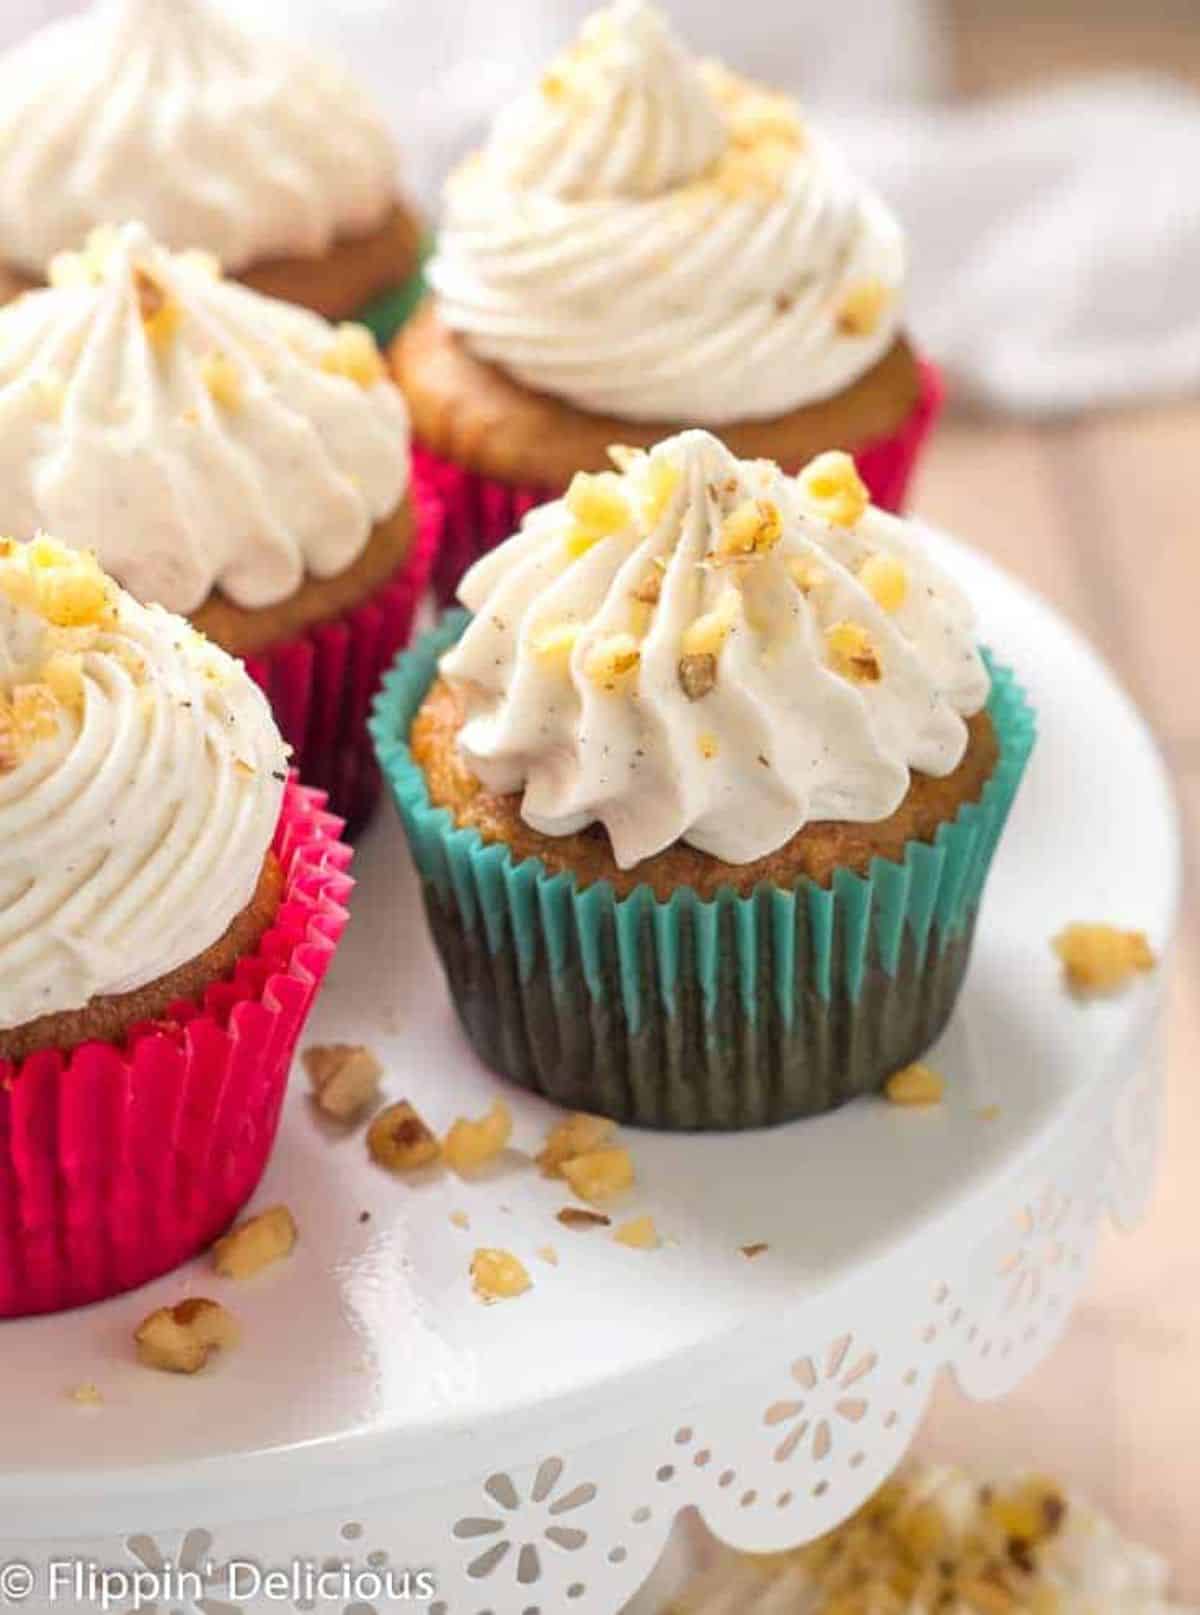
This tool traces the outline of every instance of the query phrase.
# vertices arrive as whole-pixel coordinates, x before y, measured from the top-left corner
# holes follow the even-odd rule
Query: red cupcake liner
[[[290,780],[273,846],[286,878],[280,910],[254,953],[240,960],[231,979],[210,985],[201,1001],[180,1000],[162,1020],[140,1024],[118,1045],[92,1041],[68,1051],[40,1051],[17,1065],[0,1060],[0,1318],[58,1311],[94,1302],[145,1283],[189,1259],[223,1232],[255,1191],[273,1144],[297,1039],[346,923],[351,851],[340,839],[341,821],[323,810],[324,796]]]
[[[245,659],[246,668],[268,697],[281,732],[293,748],[293,764],[309,785],[327,792],[332,807],[345,819],[351,836],[365,824],[380,794],[380,777],[366,728],[371,702],[385,672],[410,637],[417,609],[428,587],[442,532],[442,513],[436,500],[414,488],[417,532],[407,557],[388,583],[369,600],[333,621],[322,623]]]
[[[441,542],[433,572],[434,591],[441,606],[453,600],[459,579],[475,560],[514,533],[529,510],[561,495],[565,489],[541,485],[516,485],[483,476],[439,456],[418,442],[413,449],[414,486],[441,507],[443,524]],[[858,446],[853,457],[876,505],[895,512],[902,509],[918,455],[940,411],[945,391],[939,371],[928,361],[919,361],[920,391],[916,405],[898,431]],[[783,468],[794,473],[802,467],[798,465]]]

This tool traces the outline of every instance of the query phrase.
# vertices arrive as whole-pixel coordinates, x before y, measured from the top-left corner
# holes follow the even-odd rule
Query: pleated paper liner
[[[356,313],[353,318],[370,329],[381,349],[385,349],[412,314],[425,295],[428,287],[424,278],[424,265],[432,250],[432,240],[427,240],[422,244],[419,267],[400,284],[378,295]]]
[[[121,1045],[91,1042],[68,1051],[39,1052],[18,1065],[0,1060],[0,1318],[55,1311],[90,1303],[145,1283],[184,1262],[213,1241],[237,1215],[260,1181],[273,1143],[297,1039],[346,923],[351,851],[340,841],[341,821],[324,811],[324,796],[292,781],[288,785],[273,848],[285,871],[285,888],[277,917],[253,954],[240,959],[232,979],[210,986],[201,1001],[179,1001],[164,1019],[135,1028]]]
[[[453,601],[459,580],[474,561],[514,533],[529,510],[561,495],[565,490],[544,485],[514,485],[483,476],[438,455],[419,443],[414,445],[414,478],[417,487],[426,489],[437,498],[444,511],[444,535],[434,573],[434,591],[440,606]],[[861,445],[853,451],[856,463],[876,505],[892,511],[902,510],[918,456],[940,412],[944,391],[939,371],[927,361],[920,361],[921,384],[918,402],[898,431]],[[794,473],[802,468],[797,465],[783,468]]]
[[[447,809],[433,807],[407,742],[411,722],[434,677],[439,654],[460,635],[467,617],[456,611],[400,658],[375,706],[371,727],[383,769],[412,847],[430,923],[462,1025],[485,1064],[559,1104],[659,1128],[747,1128],[819,1113],[872,1090],[934,1042],[950,1015],[964,976],[985,879],[1034,740],[1034,717],[1010,671],[987,658],[992,684],[988,706],[999,742],[999,762],[980,799],[940,826],[933,844],[909,842],[902,862],[875,859],[866,878],[840,869],[828,890],[808,880],[789,890],[764,886],[744,898],[727,889],[708,901],[685,888],[663,903],[644,886],[619,901],[607,881],[580,890],[571,876],[549,876],[538,859],[514,860],[508,848],[455,825]]]
[[[332,806],[345,820],[351,837],[363,827],[378,799],[381,781],[366,726],[371,702],[389,665],[410,636],[418,607],[428,587],[432,567],[441,539],[441,511],[435,501],[414,491],[417,530],[408,556],[382,591],[336,620],[315,625],[297,636],[245,658],[247,670],[268,696],[281,731],[293,748],[293,763],[304,781],[327,792]]]

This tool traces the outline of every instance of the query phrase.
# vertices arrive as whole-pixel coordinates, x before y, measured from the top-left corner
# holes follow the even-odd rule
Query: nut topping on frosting
[[[849,455],[823,455],[795,479],[765,461],[738,462],[713,435],[694,429],[643,452],[621,450],[605,479],[578,479],[569,496],[530,513],[519,534],[475,565],[459,592],[477,617],[442,662],[442,675],[461,690],[468,712],[459,740],[465,762],[490,790],[523,793],[522,816],[542,834],[569,835],[596,821],[606,826],[618,864],[627,869],[679,839],[730,863],[748,863],[780,847],[810,819],[879,820],[896,810],[914,770],[941,776],[958,766],[967,742],[966,718],[983,706],[989,689],[966,604],[925,556],[918,534],[898,518],[870,508]],[[574,536],[605,532],[578,552]]]
[[[94,558],[43,537],[29,543],[0,543],[0,1029],[83,1008],[96,996],[130,992],[182,966],[217,942],[254,893],[277,824],[288,757],[263,696],[240,665],[160,607],[142,607],[104,575]]]
[[[644,0],[617,0],[585,24],[579,41],[535,88],[501,115],[485,147],[452,176],[438,250],[428,272],[442,318],[474,352],[536,390],[562,397],[583,409],[639,421],[689,420],[711,425],[777,416],[845,390],[886,355],[898,333],[906,255],[897,224],[884,206],[803,121],[793,102],[688,54],[661,13]]]
[[[252,609],[272,605],[294,593],[308,575],[325,578],[343,571],[361,555],[375,524],[395,513],[408,484],[408,417],[398,390],[387,381],[373,337],[361,326],[332,327],[316,315],[225,280],[205,254],[165,252],[138,223],[95,231],[81,251],[56,258],[50,286],[0,310],[0,403],[7,427],[0,441],[0,528],[28,536],[42,527],[81,547],[95,547],[103,565],[137,597],[191,613],[217,588],[237,605]]]

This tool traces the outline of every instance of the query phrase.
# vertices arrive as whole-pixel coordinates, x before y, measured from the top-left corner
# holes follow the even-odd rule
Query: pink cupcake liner
[[[564,489],[547,486],[509,484],[477,474],[417,443],[413,449],[414,485],[441,506],[443,525],[441,542],[433,572],[434,591],[441,606],[453,600],[459,579],[475,560],[514,533],[529,510],[561,495]],[[919,453],[939,413],[945,392],[938,368],[926,361],[919,361],[921,384],[917,404],[899,429],[886,437],[867,442],[854,451],[856,463],[875,503],[888,510],[901,511]],[[784,469],[799,471],[799,465]]]
[[[294,767],[306,782],[328,793],[332,807],[344,818],[352,834],[363,827],[379,796],[380,779],[366,727],[371,702],[386,670],[410,637],[417,608],[427,589],[442,533],[442,516],[437,500],[414,488],[417,530],[411,550],[396,573],[375,596],[334,621],[322,623],[246,658],[246,669],[267,695],[284,738],[292,745]]]
[[[231,979],[209,986],[202,1001],[180,1000],[163,1019],[134,1027],[121,1045],[90,1042],[71,1050],[38,1052],[17,1065],[0,1060],[0,1318],[64,1310],[132,1289],[177,1266],[211,1243],[232,1221],[258,1185],[272,1147],[297,1039],[348,918],[350,849],[340,840],[341,820],[324,811],[325,796],[293,780],[287,786],[273,848],[284,869],[285,887],[278,914],[253,954],[240,960]]]

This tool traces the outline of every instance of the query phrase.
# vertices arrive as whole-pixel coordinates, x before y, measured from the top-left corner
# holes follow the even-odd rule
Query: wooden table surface
[[[1105,1231],[1095,1278],[1057,1351],[1012,1397],[984,1406],[966,1401],[951,1383],[942,1382],[924,1437],[927,1449],[979,1468],[1028,1464],[1060,1474],[1113,1511],[1128,1529],[1171,1556],[1180,1595],[1200,1602],[1200,1080],[1200,905],[1194,877],[1200,864],[1200,542],[1193,506],[1193,457],[1200,453],[1200,404],[1096,416],[1043,429],[951,419],[931,449],[913,503],[923,515],[973,540],[1061,608],[1103,651],[1149,716],[1173,769],[1182,800],[1190,880],[1174,974],[1170,1037],[1168,1142],[1163,1174],[1148,1222],[1132,1236]],[[1081,891],[1080,918],[1093,917]]]
[[[1200,632],[1200,524],[1193,506],[1200,446],[1199,401],[1091,416],[1040,428],[990,420],[949,420],[931,449],[913,500],[920,513],[973,540],[1052,601],[1102,650],[1147,714],[1172,768],[1182,805],[1188,880],[1182,929],[1173,966],[1167,1143],[1162,1175],[1149,1218],[1134,1235],[1105,1234],[1094,1279],[1056,1352],[1015,1395],[994,1404],[969,1404],[951,1383],[942,1383],[924,1438],[928,1449],[980,1467],[1030,1463],[1061,1474],[1105,1506],[1130,1530],[1171,1557],[1178,1597],[1200,1604],[1200,899]],[[942,0],[958,90],[965,96],[1017,90],[1083,72],[1122,69],[1170,73],[1200,88],[1200,28],[1195,0]]]

